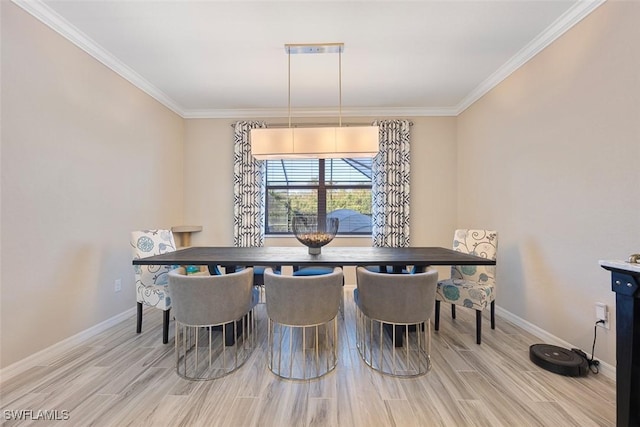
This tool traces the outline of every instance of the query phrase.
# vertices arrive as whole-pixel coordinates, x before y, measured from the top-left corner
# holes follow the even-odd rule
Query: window
[[[290,234],[292,219],[295,214],[318,214],[320,219],[333,216],[340,220],[338,234],[371,234],[371,169],[372,159],[368,158],[360,159],[305,159],[267,160],[266,165],[266,234]]]

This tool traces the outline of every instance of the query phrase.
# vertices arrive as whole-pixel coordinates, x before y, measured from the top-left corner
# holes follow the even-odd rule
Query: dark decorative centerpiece
[[[296,237],[301,243],[309,248],[309,254],[313,255],[317,255],[321,253],[321,247],[331,242],[335,236],[338,230],[339,224],[338,218],[327,218],[326,221],[318,221],[317,215],[294,215],[292,225],[293,231]]]

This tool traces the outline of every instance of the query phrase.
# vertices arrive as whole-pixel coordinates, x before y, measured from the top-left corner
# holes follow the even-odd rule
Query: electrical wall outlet
[[[602,303],[596,303],[595,305],[595,309],[596,321],[604,320],[604,323],[600,323],[597,325],[603,328],[608,329],[609,329],[609,317],[608,308],[606,304]]]
[[[116,292],[120,292],[122,289],[122,284],[121,279],[116,279],[114,283],[114,291]]]

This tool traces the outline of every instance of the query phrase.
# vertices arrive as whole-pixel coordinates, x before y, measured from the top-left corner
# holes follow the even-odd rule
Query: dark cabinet
[[[601,261],[601,266],[611,272],[611,286],[616,295],[616,388],[617,410],[617,426],[640,426],[640,273],[640,269],[631,263],[627,269],[624,263]]]

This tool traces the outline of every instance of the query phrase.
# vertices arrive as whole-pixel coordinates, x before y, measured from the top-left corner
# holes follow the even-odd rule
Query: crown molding
[[[180,116],[184,116],[184,109],[166,94],[153,85],[140,75],[100,46],[84,33],[71,24],[40,0],[13,0],[11,1],[80,48],[100,62]]]
[[[40,0],[11,0],[17,5],[137,87],[183,118],[271,118],[288,116],[288,110],[283,108],[265,109],[217,109],[187,110],[132,69],[120,61],[67,21]],[[342,117],[414,116],[456,116],[460,114],[523,65],[607,0],[579,0],[543,32],[467,95],[457,106],[436,108],[397,107],[387,108],[351,108],[342,110]],[[339,113],[334,109],[312,108],[314,109],[294,109],[295,117],[336,117]]]
[[[455,108],[427,108],[400,107],[396,108],[343,108],[341,117],[389,117],[393,116],[404,117],[437,116],[454,116],[458,114]],[[232,118],[236,119],[257,118],[285,118],[289,116],[289,112],[287,108],[267,108],[263,109],[220,109],[192,110],[186,111],[183,117],[188,119],[203,118]],[[336,108],[327,109],[315,108],[296,108],[291,111],[291,118],[315,118],[328,117],[337,118],[340,113]]]
[[[522,66],[575,25],[601,5],[608,0],[581,0],[576,3],[539,35],[472,91],[461,101],[455,109],[456,115],[460,114]]]

